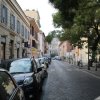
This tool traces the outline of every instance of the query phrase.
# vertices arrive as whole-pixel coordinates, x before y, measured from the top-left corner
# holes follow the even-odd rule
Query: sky
[[[55,29],[53,25],[53,23],[52,14],[56,12],[57,10],[53,8],[53,7],[48,1],[50,0],[17,0],[17,1],[23,10],[30,9],[28,10],[32,10],[33,9],[38,10],[40,17],[41,30],[45,33],[46,36],[50,31],[56,30]]]

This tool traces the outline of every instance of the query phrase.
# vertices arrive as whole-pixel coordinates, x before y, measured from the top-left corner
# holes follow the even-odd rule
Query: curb
[[[73,65],[71,64],[71,66],[75,66],[77,69],[80,69],[82,72],[85,72],[94,77],[100,79],[100,74],[99,75],[96,72],[98,72],[98,71],[95,71],[95,69],[94,70],[92,69],[92,71],[91,70],[88,70],[86,66],[84,66],[79,68],[79,66],[76,65]],[[94,71],[93,73],[92,71]],[[99,71],[100,72],[100,70]]]
[[[94,71],[96,72],[92,72],[92,71],[87,69],[87,66],[84,66],[79,68],[79,66],[72,64],[67,63],[70,65],[74,67],[75,67],[81,71],[86,73],[98,79],[100,79],[100,74],[99,75],[95,73],[98,72],[98,71],[95,71],[95,68],[94,70],[92,69]],[[66,61],[65,60],[65,62],[66,62]],[[100,69],[99,71],[100,72]]]
[[[86,70],[81,70],[81,71],[90,75],[98,79],[100,79],[100,76],[97,75],[93,73]]]

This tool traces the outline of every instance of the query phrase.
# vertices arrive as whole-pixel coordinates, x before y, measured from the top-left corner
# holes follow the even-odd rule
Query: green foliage
[[[79,44],[81,40],[80,41],[81,37],[88,37],[90,38],[91,36],[91,43],[93,47],[92,50],[98,49],[97,48],[98,44],[100,40],[100,34],[98,30],[98,26],[100,22],[100,9],[99,4],[100,2],[96,0],[49,0],[53,5],[55,8],[59,9],[57,13],[53,15],[54,26],[55,25],[57,27],[61,26],[64,30],[64,33],[59,36],[61,40],[67,40],[67,39],[71,41],[71,42],[75,44]],[[92,35],[90,34],[89,30],[92,26],[93,30]],[[97,21],[95,24],[95,20]],[[71,31],[68,31],[69,30]]]
[[[61,26],[64,28],[66,28],[66,26],[69,27],[71,27],[72,23],[73,25],[73,20],[77,9],[78,7],[78,1],[80,0],[49,0],[55,8],[59,9],[59,12],[55,14],[54,18],[54,20],[56,15],[57,17],[58,18],[62,18],[57,20],[61,21],[59,22],[63,24]]]
[[[46,41],[47,42],[50,44],[52,40],[52,39],[51,35],[48,35],[48,37],[47,35],[45,39]]]
[[[63,20],[61,15],[60,12],[57,12],[57,13],[53,15],[53,20],[55,28],[56,27],[64,27],[62,26],[64,21],[65,20]]]
[[[76,46],[76,45],[81,48],[84,42],[84,41],[81,40],[82,37],[87,37],[89,39],[88,43],[89,43],[88,47],[91,49],[92,53],[92,55],[94,55],[100,44],[100,30],[99,32],[98,27],[100,27],[100,0],[49,0],[52,4],[54,7],[58,9],[58,11],[57,13],[53,15],[54,26],[59,27],[61,26],[62,27],[64,31],[63,32],[58,34],[58,38],[59,37],[61,41],[70,40],[73,45]],[[92,31],[90,30],[92,27]],[[92,58],[94,58],[93,56]]]
[[[51,31],[46,37],[45,40],[50,44],[53,38],[57,36],[58,35],[56,34],[61,32],[58,30],[53,30],[55,31]]]

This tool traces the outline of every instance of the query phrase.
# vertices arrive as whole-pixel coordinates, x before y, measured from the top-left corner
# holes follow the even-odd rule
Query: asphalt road
[[[92,75],[82,71],[82,70],[77,68],[74,66],[72,66],[65,62],[54,60],[53,60],[48,70],[48,77],[45,81],[43,87],[43,91],[41,97],[41,99],[39,100],[100,100],[100,98],[98,99],[97,99],[100,95],[100,79],[97,78],[92,76]]]

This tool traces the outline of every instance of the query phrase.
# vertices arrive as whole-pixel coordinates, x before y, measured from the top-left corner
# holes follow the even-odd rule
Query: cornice
[[[18,10],[12,2],[11,0],[6,0],[6,1],[12,7],[17,14],[21,18],[21,20],[23,20],[24,23],[30,28],[30,23],[29,20],[19,5],[17,5],[19,8],[21,10],[22,14]],[[25,18],[22,15],[23,14],[25,16]],[[27,23],[27,21],[29,22],[29,24]],[[16,0],[15,1],[18,4]],[[25,18],[27,19],[25,20]],[[28,20],[26,21],[26,20]]]
[[[9,32],[10,33],[5,35],[7,35],[11,34],[13,36],[20,36],[18,37],[25,39],[23,40],[28,40],[26,39],[22,36],[21,36],[16,32],[11,29],[6,25],[5,25],[2,23],[0,23],[0,27],[4,28],[5,30]]]
[[[9,28],[8,26],[3,24],[4,23],[0,23],[0,26],[5,29],[5,30],[9,32],[14,36],[16,35],[16,33],[10,29]]]

